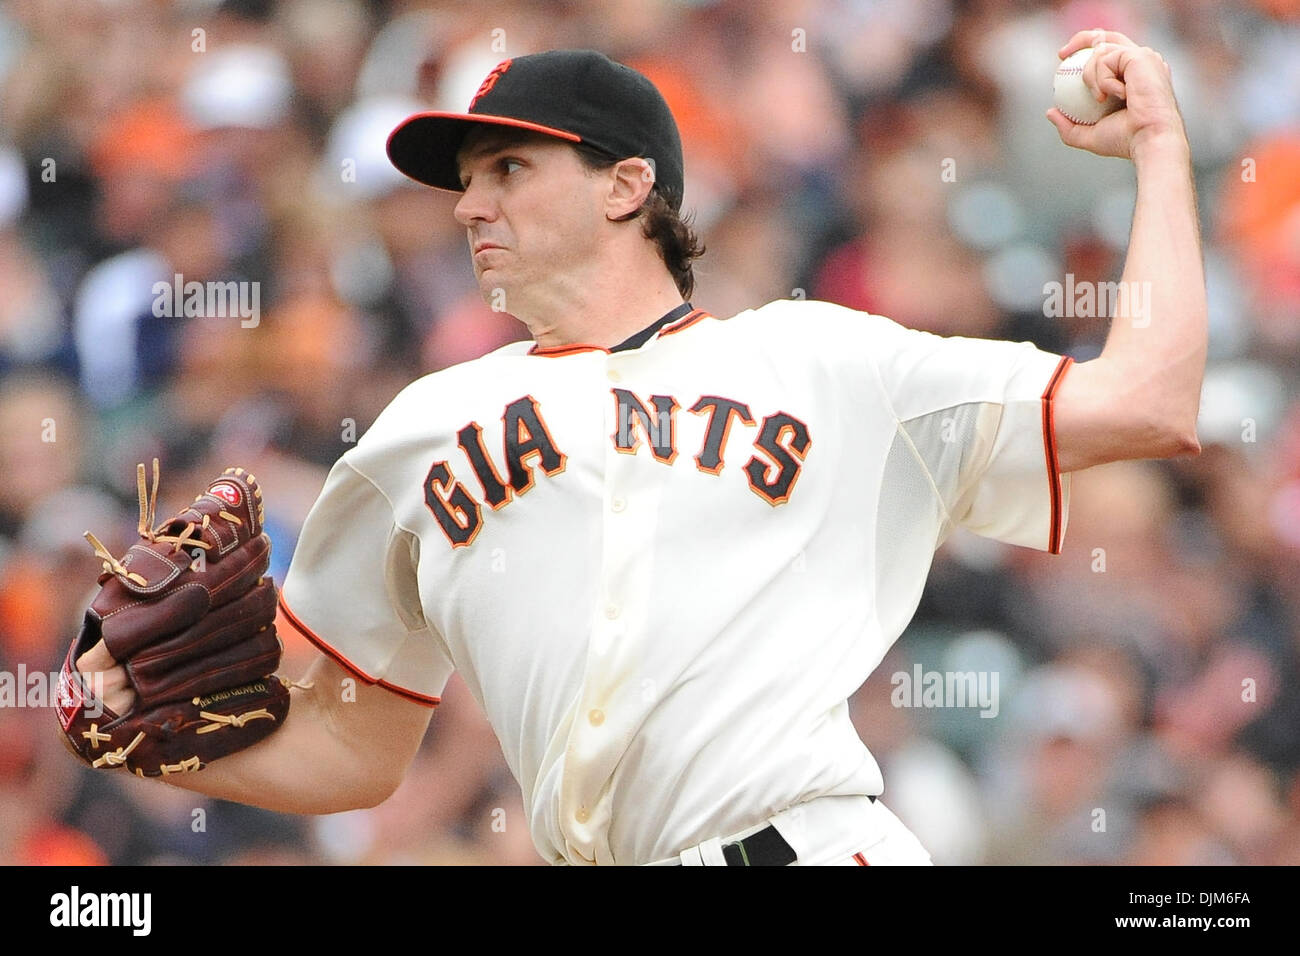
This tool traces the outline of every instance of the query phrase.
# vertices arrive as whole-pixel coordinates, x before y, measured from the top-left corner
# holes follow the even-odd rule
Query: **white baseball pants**
[[[707,840],[684,851],[678,856],[649,865],[726,865],[721,849],[725,845],[744,838],[772,824],[798,855],[795,865],[809,866],[826,865],[870,866],[887,865],[933,865],[930,856],[915,836],[879,799],[873,801],[865,796],[825,796],[801,804],[779,813],[759,824],[726,837]]]

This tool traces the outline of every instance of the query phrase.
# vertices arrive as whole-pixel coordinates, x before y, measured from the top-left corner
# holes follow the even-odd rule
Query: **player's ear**
[[[633,217],[646,201],[655,183],[653,165],[644,158],[632,157],[615,163],[609,170],[609,187],[605,197],[605,216],[612,221],[619,221]]]

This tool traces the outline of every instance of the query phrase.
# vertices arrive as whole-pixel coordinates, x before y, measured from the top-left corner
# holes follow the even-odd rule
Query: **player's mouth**
[[[472,255],[476,256],[482,252],[495,249],[503,249],[504,247],[498,244],[491,242],[480,242],[474,244],[472,248]]]

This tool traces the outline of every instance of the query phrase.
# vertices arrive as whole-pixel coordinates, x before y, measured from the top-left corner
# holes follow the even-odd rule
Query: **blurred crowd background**
[[[1300,261],[1300,4],[1296,0],[1027,2],[1012,0],[576,0],[549,2],[11,0],[0,5],[0,671],[57,671],[100,570],[81,534],[90,528],[120,555],[135,535],[135,462],[161,457],[163,515],[230,463],[253,469],[265,490],[278,581],[328,468],[406,382],[524,336],[522,326],[480,302],[451,197],[406,183],[385,161],[384,138],[401,117],[420,108],[465,109],[482,78],[501,58],[557,47],[595,47],[646,72],[662,89],[683,128],[687,202],[708,245],[693,302],[721,317],[781,297],[825,298],[938,333],[1025,340],[1084,361],[1100,352],[1107,320],[1044,316],[1044,283],[1118,280],[1134,201],[1132,166],[1067,150],[1046,118],[1056,50],[1075,30],[1105,24],[1160,50],[1171,64],[1196,163],[1211,305],[1211,345],[1196,459],[1119,463],[1075,475],[1064,553],[1055,557],[958,533],[942,546],[915,621],[852,703],[858,729],[885,769],[885,800],[942,863],[1300,863]],[[65,754],[48,709],[0,706],[0,863],[537,863],[516,786],[478,707],[454,677],[411,774],[380,808],[312,819],[262,812],[113,773],[91,773]],[[997,673],[1000,712],[893,707],[891,676],[917,666]],[[259,282],[261,318],[155,318],[152,284],[184,279]],[[311,654],[285,627],[290,675]]]

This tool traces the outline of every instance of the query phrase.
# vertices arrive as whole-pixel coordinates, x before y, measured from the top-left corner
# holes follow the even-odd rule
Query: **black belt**
[[[722,852],[728,866],[787,866],[797,860],[797,854],[774,826],[769,826],[745,838],[722,847]],[[876,796],[869,794],[869,801],[876,802]],[[681,865],[679,860],[674,865]]]

